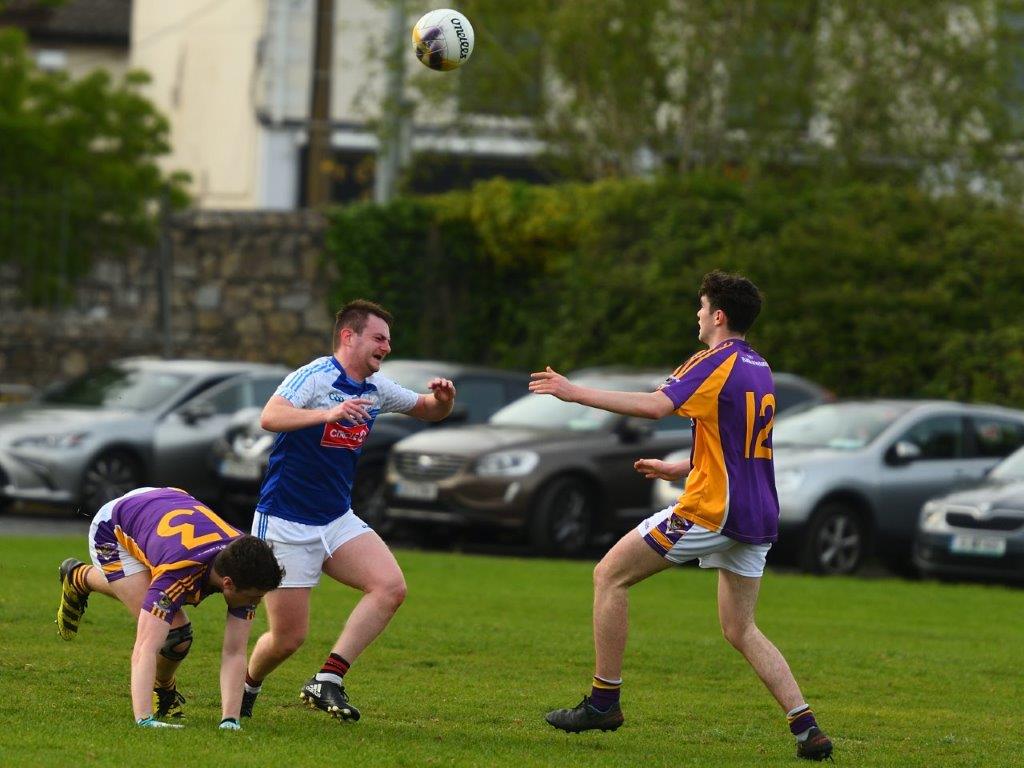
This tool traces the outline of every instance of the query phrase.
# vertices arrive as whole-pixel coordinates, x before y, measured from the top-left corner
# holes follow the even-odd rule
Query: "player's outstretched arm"
[[[456,392],[453,382],[447,379],[436,378],[427,383],[432,394],[420,396],[415,406],[407,414],[419,419],[432,422],[441,421],[449,415],[454,407]]]
[[[549,366],[543,371],[531,373],[530,391],[536,394],[549,394],[567,402],[574,402],[623,415],[654,419],[659,419],[674,412],[675,407],[669,397],[660,391],[646,393],[609,391],[574,384]]]
[[[223,720],[232,719],[237,722],[239,718],[246,670],[246,653],[252,622],[227,613],[221,661],[220,682]]]
[[[260,424],[263,429],[274,432],[288,432],[330,422],[341,421],[348,421],[361,424],[370,418],[369,409],[374,402],[364,398],[352,398],[328,410],[299,408],[280,395],[273,395],[267,403],[261,414]]]
[[[140,611],[137,626],[137,633],[131,661],[131,691],[133,710],[136,721],[140,723],[152,717],[152,701],[158,652],[166,640],[170,628],[169,624],[146,611]]]

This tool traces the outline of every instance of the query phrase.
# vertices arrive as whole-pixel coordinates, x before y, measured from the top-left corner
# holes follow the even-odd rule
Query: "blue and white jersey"
[[[419,395],[378,374],[371,375],[363,382],[352,381],[334,356],[325,356],[305,365],[286,377],[275,393],[299,408],[328,410],[349,399],[363,398],[375,401],[368,408],[370,418],[366,423],[332,422],[278,434],[273,446],[257,506],[257,512],[308,525],[325,525],[345,514],[350,510],[352,486],[361,449],[379,413],[396,412],[406,413],[416,405]]]

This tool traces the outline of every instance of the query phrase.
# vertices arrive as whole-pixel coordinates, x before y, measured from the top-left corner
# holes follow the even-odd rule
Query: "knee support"
[[[164,644],[160,650],[160,654],[169,660],[180,661],[186,657],[190,649],[193,638],[191,623],[188,623],[179,627],[171,629]],[[179,646],[183,646],[183,649],[178,649]]]

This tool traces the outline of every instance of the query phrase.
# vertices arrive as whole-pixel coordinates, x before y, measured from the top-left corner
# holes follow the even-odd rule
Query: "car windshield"
[[[989,476],[996,479],[1011,481],[1024,480],[1024,448],[1021,448],[1010,455],[992,469]]]
[[[145,411],[165,402],[184,387],[190,379],[188,375],[121,366],[108,366],[83,375],[44,393],[40,398],[41,402],[55,405],[96,407],[113,410]]]
[[[564,402],[552,396],[528,394],[514,401],[492,415],[489,424],[578,431],[595,431],[604,428],[616,419],[615,415],[605,411],[576,403]],[[645,391],[634,382],[603,379],[599,380],[581,380],[574,382],[582,385],[600,389],[634,391]]]
[[[823,447],[844,450],[857,450],[867,445],[909,408],[908,404],[890,403],[849,402],[820,405],[788,415],[780,415],[774,429],[773,446],[811,447],[816,448]]]

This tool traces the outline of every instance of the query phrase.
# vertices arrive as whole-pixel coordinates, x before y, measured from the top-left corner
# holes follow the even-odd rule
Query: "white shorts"
[[[106,503],[97,511],[92,520],[88,536],[90,555],[93,564],[106,578],[109,583],[137,573],[150,571],[149,567],[127,551],[114,534],[114,526],[111,519],[116,503],[129,496],[154,490],[149,487],[143,487],[132,491]]]
[[[742,576],[761,577],[765,569],[766,557],[772,544],[748,544],[711,531],[689,520],[683,520],[679,527],[672,524],[673,506],[659,511],[639,524],[635,529],[649,546],[668,560],[681,565],[696,558],[701,568],[725,569]]]
[[[253,522],[251,534],[272,544],[276,558],[285,572],[280,588],[312,587],[318,584],[324,563],[340,546],[365,533],[372,532],[370,527],[351,510],[344,515],[325,525],[309,525],[286,520],[256,511]]]

